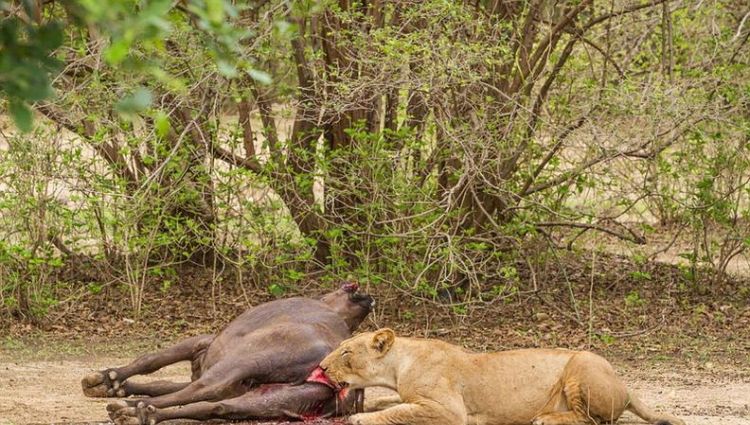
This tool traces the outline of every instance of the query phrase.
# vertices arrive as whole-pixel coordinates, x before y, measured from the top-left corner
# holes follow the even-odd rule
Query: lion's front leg
[[[366,398],[364,405],[364,412],[370,412],[381,411],[388,408],[398,405],[402,403],[400,396],[396,395],[390,396],[384,396],[372,399]]]
[[[435,403],[420,404],[412,403],[402,403],[380,411],[356,414],[349,417],[349,424],[358,425],[465,425],[467,421],[463,406],[461,406],[460,412],[453,411]]]

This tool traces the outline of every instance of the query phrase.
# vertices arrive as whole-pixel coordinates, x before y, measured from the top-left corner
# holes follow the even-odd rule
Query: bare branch
[[[537,166],[532,173],[526,180],[520,192],[519,200],[528,194],[527,191],[531,185],[552,159],[563,146],[564,142],[571,133],[582,126],[586,120],[586,115],[582,115],[562,132],[557,138],[555,145],[550,149],[542,160]]]
[[[585,32],[592,27],[606,21],[610,19],[631,13],[667,2],[672,0],[654,0],[647,3],[635,4],[627,8],[623,9],[613,12],[594,18],[587,23],[582,30],[582,32]]]
[[[243,145],[246,158],[252,158],[255,156],[254,137],[250,117],[250,105],[248,99],[244,98],[238,103],[238,120],[242,130]]]
[[[214,143],[211,146],[211,150],[214,156],[219,159],[235,166],[247,169],[259,174],[263,174],[264,172],[263,168],[257,160],[253,158],[242,158]]]
[[[120,153],[118,148],[112,143],[102,142],[95,142],[93,139],[96,133],[93,123],[85,119],[81,122],[80,126],[74,124],[69,118],[65,116],[51,104],[41,104],[36,106],[36,110],[56,124],[81,137],[122,177],[128,182],[133,183],[137,180],[134,174],[129,168],[125,159]]]
[[[255,81],[251,82],[253,91],[258,107],[261,119],[263,125],[262,132],[268,144],[271,156],[277,164],[281,161],[281,156],[278,135],[275,121],[273,116],[272,103],[269,94],[265,91],[262,92]]]
[[[627,241],[642,245],[646,243],[646,238],[623,226],[629,233],[627,234],[623,233],[595,224],[572,222],[540,222],[533,225],[537,227],[565,227],[585,229],[595,230],[603,232]]]
[[[620,78],[624,78],[625,74],[621,67],[617,63],[605,50],[595,43],[586,37],[581,37],[582,41],[592,47],[605,57],[608,63],[610,63],[614,66],[620,77]]]

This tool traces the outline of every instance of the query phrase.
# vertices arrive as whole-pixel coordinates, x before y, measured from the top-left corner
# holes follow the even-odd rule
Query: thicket
[[[82,290],[97,292],[109,284],[125,290],[137,315],[147,285],[180,285],[179,266],[190,263],[212,268],[217,279],[267,288],[277,294],[311,276],[324,281],[350,276],[370,285],[392,285],[418,297],[461,300],[505,297],[552,282],[519,281],[518,265],[529,268],[592,232],[643,245],[657,226],[691,241],[684,275],[697,286],[713,284],[750,243],[750,154],[750,78],[748,44],[750,13],[737,1],[443,1],[132,1],[0,1],[0,92],[17,127],[5,126],[0,163],[0,301],[8,312],[42,315],[57,302],[61,285],[76,285],[76,280],[57,280],[60,268],[97,269],[97,277]]]

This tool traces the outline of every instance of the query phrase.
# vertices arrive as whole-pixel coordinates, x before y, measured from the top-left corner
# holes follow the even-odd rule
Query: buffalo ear
[[[394,331],[389,328],[384,328],[375,332],[372,339],[371,346],[374,350],[384,355],[389,351],[393,344],[395,340],[395,335]]]

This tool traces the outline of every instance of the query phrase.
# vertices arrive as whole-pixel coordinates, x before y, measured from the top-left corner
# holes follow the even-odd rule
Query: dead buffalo
[[[374,302],[370,296],[359,292],[357,283],[346,283],[337,290],[316,299],[298,297],[273,301],[249,309],[230,323],[218,335],[202,335],[189,338],[168,349],[140,357],[126,366],[102,370],[85,376],[82,381],[83,393],[91,397],[124,397],[132,395],[148,396],[111,403],[106,407],[116,425],[133,424],[150,425],[161,421],[179,418],[204,420],[213,418],[236,419],[292,418],[305,419],[350,413],[355,405],[360,410],[363,393],[338,394],[312,373],[320,361],[355,330],[372,309]],[[191,382],[176,382],[160,381],[141,383],[127,381],[131,376],[150,373],[178,361],[190,361],[192,365]]]

